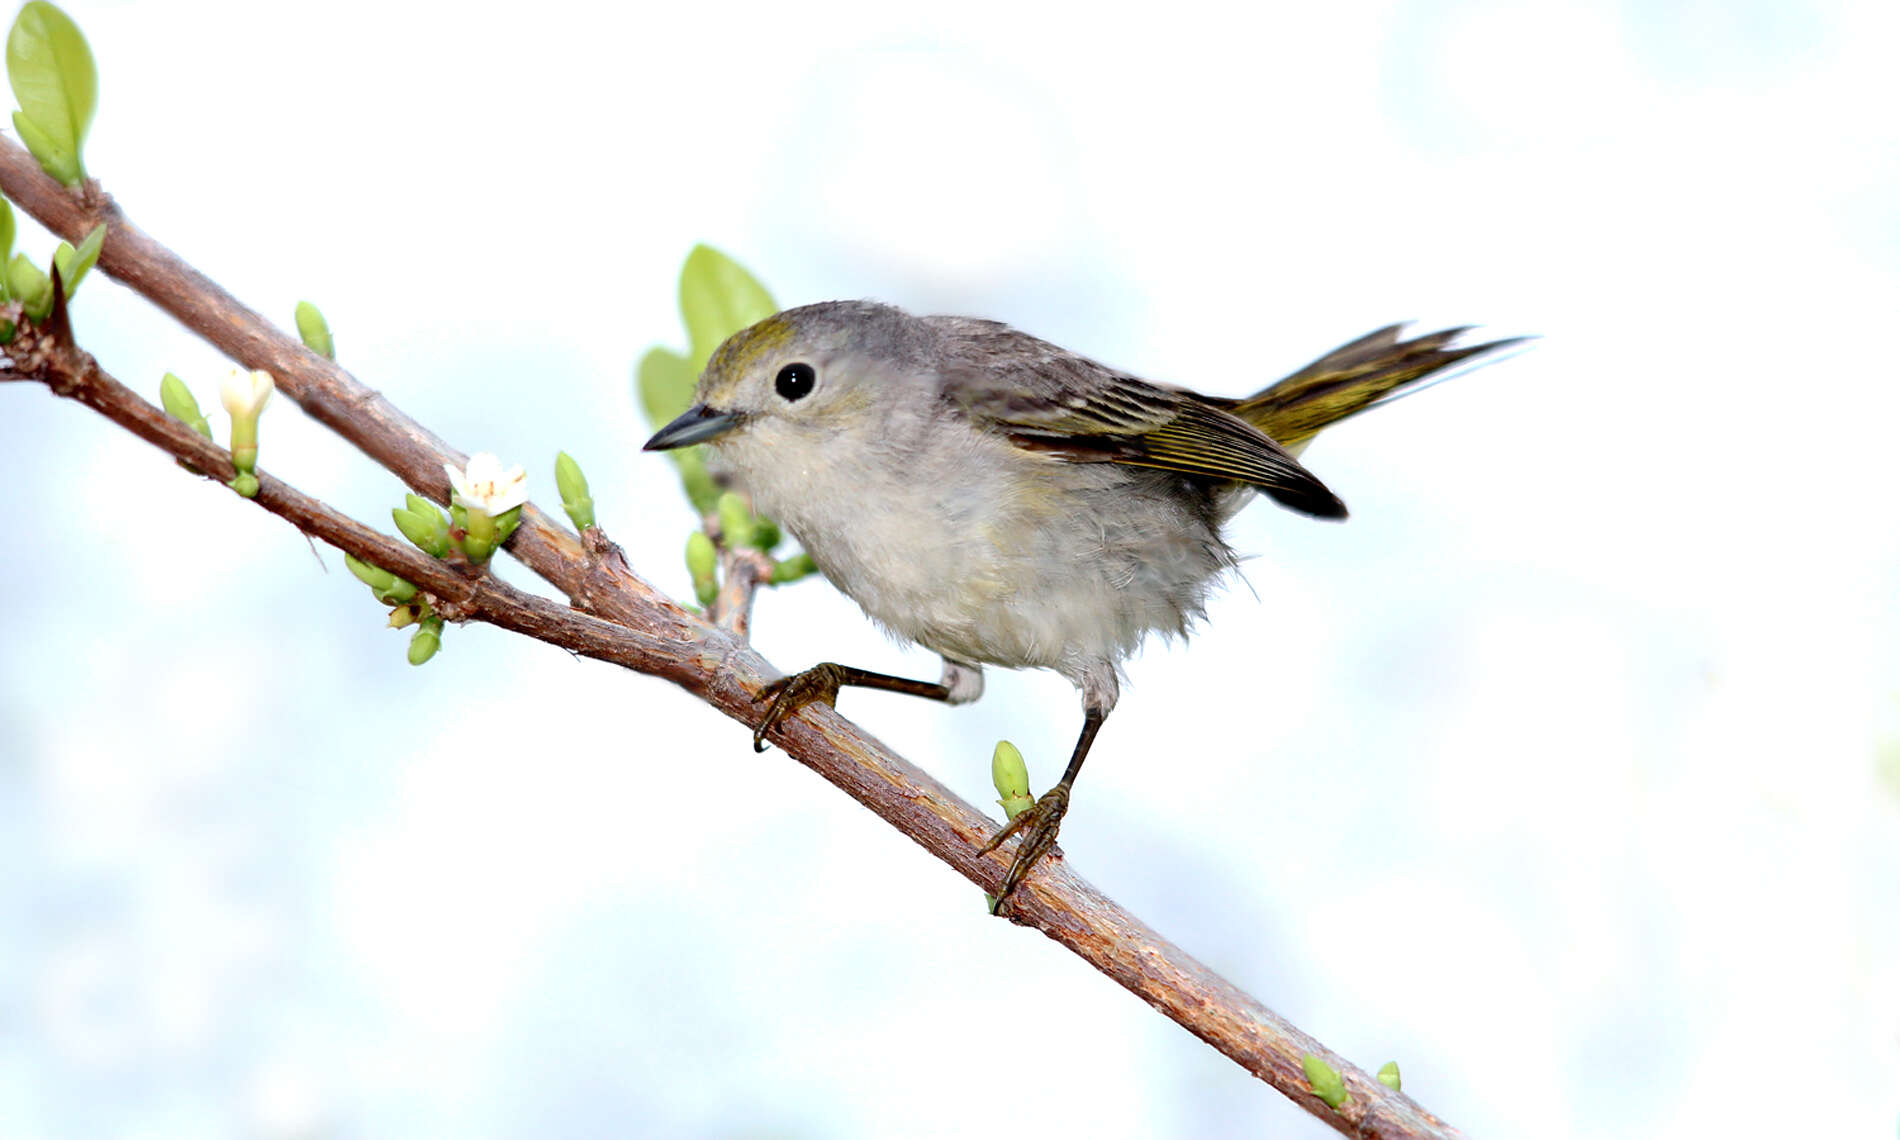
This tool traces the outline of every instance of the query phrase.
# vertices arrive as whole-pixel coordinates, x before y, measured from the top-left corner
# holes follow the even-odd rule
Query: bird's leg
[[[979,852],[979,857],[995,850],[1012,835],[1022,833],[1014,859],[991,908],[991,913],[996,914],[1029,872],[1055,844],[1060,824],[1067,810],[1074,781],[1097,733],[1105,720],[1108,709],[1091,702],[1085,706],[1084,725],[1062,778],[1029,808],[1011,820],[992,837]]]
[[[974,699],[982,692],[981,667],[945,660],[943,682],[935,683],[907,679],[828,662],[771,682],[761,690],[759,700],[771,702],[754,731],[755,751],[764,752],[764,738],[774,727],[806,705],[817,701],[834,706],[840,688],[847,685],[903,693],[958,705]]]

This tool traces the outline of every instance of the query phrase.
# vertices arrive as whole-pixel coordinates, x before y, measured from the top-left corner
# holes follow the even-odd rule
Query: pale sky
[[[898,6],[277,5],[74,2],[102,74],[88,165],[135,222],[286,327],[300,298],[323,306],[345,366],[456,445],[527,464],[546,507],[557,448],[586,465],[605,526],[646,576],[682,596],[688,512],[629,395],[639,354],[684,339],[672,299],[680,259],[699,240],[739,257],[788,305],[850,296],[997,318],[1153,378],[1235,396],[1393,319],[1542,337],[1531,350],[1336,429],[1305,460],[1354,510],[1343,527],[1251,506],[1229,536],[1252,559],[1193,642],[1146,649],[1093,753],[1062,836],[1072,866],[1183,947],[1368,1070],[1397,1058],[1410,1094],[1473,1137],[1892,1135],[1900,1107],[1900,484],[1892,455],[1900,382],[1887,340],[1900,304],[1900,99],[1893,4],[1342,4],[1242,15],[1230,7]],[[1042,938],[984,916],[982,895],[802,768],[671,688],[485,628],[449,629],[441,657],[418,671],[339,558],[43,389],[0,385],[0,454],[22,479],[0,564],[0,1137],[499,1137],[1322,1136],[1331,1132]],[[987,806],[990,745],[1012,738],[1045,788],[1073,743],[1080,703],[1059,677],[992,671],[984,700],[961,710],[848,692],[842,710],[971,800]],[[142,392],[177,371],[210,407],[228,362],[121,288],[93,277],[74,310],[86,347]],[[816,580],[761,599],[755,641],[783,669],[826,660],[934,677],[934,656],[887,643],[843,596]],[[280,400],[264,419],[262,466],[385,529],[398,483]],[[23,222],[21,246],[44,260],[51,241]]]

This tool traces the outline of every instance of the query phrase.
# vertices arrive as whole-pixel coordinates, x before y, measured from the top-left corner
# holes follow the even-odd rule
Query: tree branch
[[[487,622],[579,653],[672,681],[744,725],[757,720],[756,692],[778,673],[743,641],[753,588],[768,569],[764,560],[727,559],[728,593],[716,602],[714,620],[698,619],[637,577],[598,527],[578,538],[529,503],[507,549],[571,598],[573,609],[526,593],[493,578],[425,555],[260,472],[256,503],[306,532],[417,584],[446,617]],[[1405,1096],[1384,1087],[1168,942],[1050,856],[1012,898],[1009,918],[1047,935],[1342,1133],[1366,1137],[1452,1137],[1458,1133]],[[18,144],[0,138],[0,190],[50,229],[74,241],[101,221],[110,227],[99,265],[248,368],[269,369],[285,394],[418,492],[442,503],[448,492],[441,464],[465,458],[382,397],[266,321],[142,232],[93,184],[74,194],[54,183]],[[814,704],[773,730],[771,740],[974,883],[994,893],[1008,865],[1004,854],[976,857],[997,824],[828,707]],[[25,325],[6,351],[0,379],[41,381],[215,480],[234,475],[228,454],[107,375],[67,337],[62,304],[43,327]],[[1351,1099],[1330,1109],[1309,1088],[1301,1063],[1305,1054],[1316,1054],[1341,1073]]]

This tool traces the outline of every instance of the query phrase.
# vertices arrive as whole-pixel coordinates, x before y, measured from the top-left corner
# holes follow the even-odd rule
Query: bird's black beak
[[[643,450],[651,451],[671,449],[704,442],[739,426],[744,419],[740,413],[719,411],[703,405],[695,405],[654,434],[644,445]]]

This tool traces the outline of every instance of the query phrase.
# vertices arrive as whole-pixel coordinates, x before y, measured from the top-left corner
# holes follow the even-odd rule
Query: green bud
[[[430,660],[440,650],[443,622],[441,618],[432,616],[421,621],[412,636],[407,653],[407,660],[413,666],[419,666]]]
[[[1303,1056],[1302,1063],[1309,1085],[1320,1099],[1330,1107],[1337,1111],[1349,1098],[1343,1079],[1335,1069],[1316,1055],[1308,1053]]]
[[[716,576],[718,556],[716,548],[710,537],[702,531],[693,531],[688,538],[686,548],[686,563],[692,578],[696,597],[702,606],[709,606],[718,594],[718,585]]]
[[[408,603],[417,596],[418,589],[414,584],[400,577],[394,577],[392,587],[379,595],[379,600],[385,604],[398,605]]]
[[[211,429],[192,392],[182,379],[167,371],[161,382],[161,403],[167,413],[183,422],[208,440],[213,439]]]
[[[754,545],[755,526],[752,512],[741,496],[734,492],[724,492],[716,504],[716,513],[725,545],[729,548]]]
[[[816,564],[809,554],[801,552],[793,557],[779,561],[775,565],[769,581],[774,585],[781,585],[794,582],[817,572]]]
[[[1030,792],[1029,778],[1023,755],[1010,741],[1002,740],[995,746],[992,762],[992,778],[1000,797],[998,802],[1005,810],[1007,818],[1011,820],[1034,805],[1035,801]]]
[[[308,301],[299,301],[295,309],[295,324],[304,345],[320,355],[333,360],[335,356],[333,339],[327,322],[317,307]]]
[[[260,488],[259,481],[253,472],[245,471],[240,473],[226,485],[240,496],[248,499],[255,498]]]
[[[1395,1091],[1401,1091],[1401,1079],[1399,1067],[1397,1061],[1389,1061],[1380,1068],[1376,1075],[1378,1080],[1386,1086]]]
[[[596,524],[595,507],[586,478],[578,464],[568,453],[562,451],[557,454],[555,466],[556,486],[566,513],[577,529],[583,531]]]
[[[782,534],[777,523],[763,514],[754,516],[754,534],[749,544],[763,551],[768,551],[775,547],[782,539]]]
[[[346,552],[344,556],[345,563],[350,572],[377,594],[384,594],[392,589],[397,579],[395,575],[372,564],[365,562]]]
[[[435,505],[411,493],[407,498],[408,507],[392,509],[392,520],[400,532],[421,550],[433,557],[445,557],[450,549],[448,520]]]

